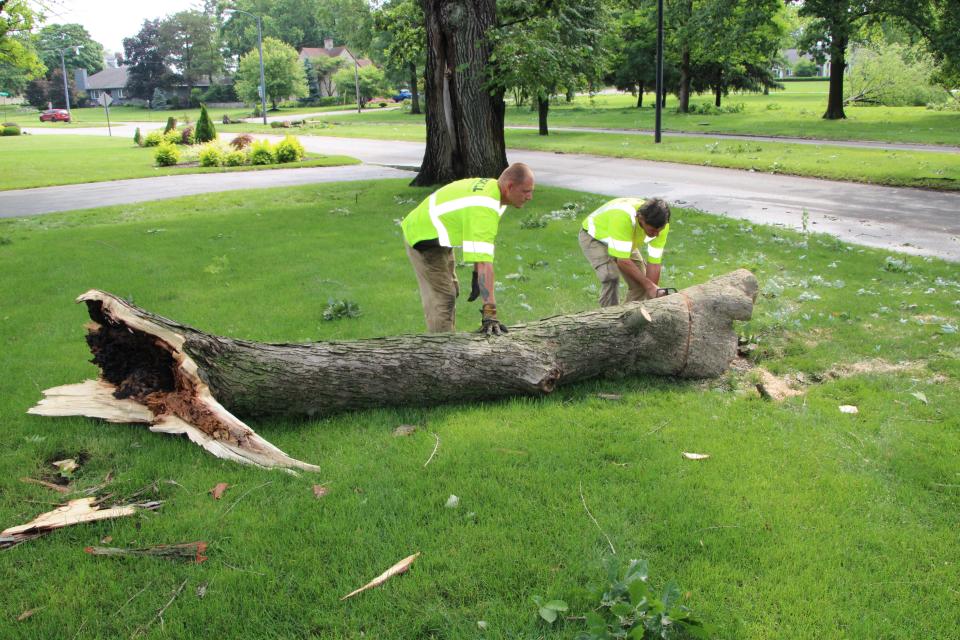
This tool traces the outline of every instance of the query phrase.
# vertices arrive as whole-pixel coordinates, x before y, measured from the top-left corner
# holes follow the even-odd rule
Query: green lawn
[[[130,106],[116,106],[110,108],[110,123],[131,122],[165,122],[170,117],[176,118],[180,124],[197,122],[200,114],[200,108],[161,110],[155,110]],[[28,108],[10,111],[8,118],[24,126],[71,126],[75,127],[106,126],[106,113],[102,107],[71,108],[72,123],[63,123],[39,122],[39,111]],[[267,113],[268,118],[288,116],[295,118],[298,114],[348,110],[356,107],[354,104],[320,107],[284,107]],[[216,123],[222,122],[223,114],[235,119],[252,117],[252,108],[222,108],[212,107],[207,110]]]
[[[666,135],[662,144],[654,144],[652,137],[626,134],[562,131],[554,131],[548,136],[539,136],[535,130],[508,130],[504,133],[509,148],[588,154],[722,167],[896,186],[928,187],[953,190],[960,189],[960,155],[937,152],[905,151],[739,140],[705,137],[682,138]],[[411,122],[409,114],[383,114],[383,118],[343,117],[310,120],[306,127],[293,129],[297,134],[416,141],[425,140],[425,126],[418,122]],[[223,131],[248,131],[262,133],[275,133],[279,130],[261,125],[244,124],[221,127]]]
[[[278,165],[227,167],[208,167],[190,166],[156,167],[154,160],[154,149],[138,147],[125,138],[96,136],[39,136],[0,137],[0,190],[16,189],[192,173],[208,173],[302,167],[333,166],[359,163],[356,159],[344,156],[326,156],[310,154],[301,162]]]
[[[163,509],[134,518],[71,527],[2,553],[0,611],[5,638],[128,638],[153,620],[146,638],[570,638],[583,627],[576,619],[548,627],[538,619],[532,595],[564,599],[577,617],[597,606],[588,589],[601,583],[608,537],[621,557],[649,559],[655,587],[675,577],[691,606],[726,638],[953,638],[960,604],[957,576],[960,463],[960,285],[955,264],[901,256],[687,210],[677,210],[665,260],[665,284],[683,287],[742,266],[754,270],[763,286],[752,320],[738,327],[756,346],[752,361],[781,375],[805,375],[806,395],[777,404],[757,398],[749,371],[703,382],[647,377],[612,379],[566,388],[549,397],[431,408],[367,411],[314,421],[254,421],[251,426],[285,451],[324,470],[295,477],[217,460],[184,439],[152,434],[145,427],[24,415],[44,389],[95,375],[83,337],[85,309],[71,300],[91,286],[112,291],[148,309],[211,332],[266,342],[357,338],[420,331],[423,323],[415,282],[395,223],[429,191],[387,181],[220,194],[0,221],[2,376],[0,380],[0,523],[14,526],[52,508],[59,495],[18,479],[47,475],[52,459],[86,456],[73,486],[92,487],[112,471],[111,493],[122,497],[154,482]],[[528,210],[504,215],[497,254],[498,303],[507,324],[594,307],[597,283],[575,242],[579,219],[603,199],[592,195],[540,187]],[[209,561],[198,566],[161,560],[93,558],[81,550],[109,536],[121,548],[198,540],[210,542]],[[417,550],[423,554],[409,573],[346,602],[339,598]],[[910,365],[900,373],[863,372],[834,379],[827,371],[877,360]],[[323,310],[331,298],[349,298],[363,310],[358,319],[323,322]],[[478,326],[478,305],[459,300],[462,329]],[[545,229],[521,229],[521,219],[553,213]],[[419,426],[415,435],[397,439],[390,434],[401,422]],[[218,503],[206,493],[219,481],[233,485]],[[310,487],[325,482],[331,494],[317,501]],[[710,454],[708,461],[683,460],[682,450]],[[443,508],[450,494],[460,496],[459,509]],[[846,403],[860,407],[858,416],[838,412]],[[597,392],[623,394],[620,401],[600,400]]]

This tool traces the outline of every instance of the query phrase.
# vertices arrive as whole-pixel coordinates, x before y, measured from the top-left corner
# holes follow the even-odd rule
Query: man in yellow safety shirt
[[[619,305],[619,280],[622,275],[628,286],[627,303],[666,295],[664,290],[658,288],[661,270],[661,262],[669,231],[670,209],[663,199],[617,198],[604,204],[586,218],[579,233],[579,242],[585,256],[593,267],[601,284],[600,307]],[[646,245],[646,261],[638,249]]]
[[[530,168],[522,163],[514,163],[504,170],[497,180],[486,178],[471,178],[453,182],[433,193],[408,214],[401,224],[407,253],[417,277],[427,326],[430,333],[455,331],[455,303],[459,290],[452,247],[462,246],[464,262],[474,263],[472,290],[468,302],[480,297],[483,301],[481,332],[487,335],[499,335],[508,331],[498,319],[494,291],[494,244],[500,219],[508,204],[520,208],[533,197],[534,177]]]

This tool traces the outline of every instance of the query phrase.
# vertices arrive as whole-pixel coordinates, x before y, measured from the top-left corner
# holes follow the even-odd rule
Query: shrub
[[[5,136],[17,136],[21,135],[21,130],[19,126],[14,124],[14,125],[6,124],[8,125],[4,125],[0,131],[0,135]]]
[[[282,163],[293,162],[301,160],[305,156],[305,151],[302,145],[296,137],[288,135],[280,142],[276,145],[275,154],[277,162]]]
[[[154,156],[157,166],[171,166],[176,165],[179,160],[180,152],[174,143],[170,143],[165,141],[158,146]]]
[[[133,139],[134,143],[138,146],[143,146],[143,140],[140,129],[138,126],[135,131],[134,137]]]
[[[165,127],[163,133],[165,134],[172,130],[176,129],[177,123],[176,118],[171,116],[168,119]]]
[[[194,128],[189,126],[188,126],[181,130],[180,143],[184,145],[189,145],[193,144],[198,141],[196,138]]]
[[[262,114],[261,113],[260,106],[258,103],[254,108],[252,115],[252,117],[256,118],[261,116]]]
[[[164,140],[164,136],[163,132],[158,129],[150,132],[143,138],[143,146],[148,147],[154,147],[160,145]]]
[[[224,166],[241,166],[245,164],[246,160],[246,154],[240,150],[233,150],[235,151],[230,151],[224,155],[223,162]]]
[[[211,142],[204,145],[199,152],[199,163],[201,167],[215,167],[224,165],[224,153],[220,146],[215,142]]]
[[[378,103],[380,108],[384,108],[387,106],[387,102],[384,102],[382,101]]]
[[[252,143],[249,155],[250,164],[255,165],[267,165],[275,163],[275,159],[274,152],[270,143],[268,140],[259,140]]]
[[[200,116],[197,122],[195,137],[196,141],[200,143],[205,143],[216,139],[217,136],[214,125],[207,111],[206,106],[202,104],[201,109]]]
[[[177,145],[182,143],[181,133],[177,129],[173,129],[168,131],[163,134],[163,141],[173,145]]]
[[[253,137],[249,134],[239,134],[229,143],[234,149],[238,150],[242,150],[247,148],[251,145],[253,141]]]
[[[282,127],[282,122],[280,121],[272,121],[269,123],[271,128],[278,128]]]

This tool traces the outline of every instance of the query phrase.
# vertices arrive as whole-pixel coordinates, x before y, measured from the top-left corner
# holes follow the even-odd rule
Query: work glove
[[[497,319],[496,304],[484,304],[481,310],[482,318],[482,324],[479,332],[488,336],[495,335],[497,336],[508,333],[508,328]]]
[[[467,301],[472,302],[480,296],[480,291],[478,279],[478,273],[475,269],[472,274],[471,289],[470,295]]]
[[[657,297],[664,297],[669,295],[672,293],[677,293],[677,288],[668,287],[666,288],[657,288]]]

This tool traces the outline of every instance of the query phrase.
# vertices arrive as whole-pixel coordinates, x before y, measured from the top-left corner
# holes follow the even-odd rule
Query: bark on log
[[[491,339],[474,333],[411,335],[362,340],[297,344],[267,344],[214,336],[138,308],[110,294],[94,289],[80,296],[92,318],[87,337],[101,380],[50,389],[30,413],[55,416],[82,415],[114,421],[150,423],[153,431],[185,434],[218,457],[261,465],[316,470],[314,466],[290,458],[235,417],[319,417],[346,410],[409,404],[422,406],[508,396],[548,394],[558,386],[611,374],[624,375],[642,373],[690,378],[716,377],[724,372],[735,355],[737,340],[732,321],[750,319],[758,288],[756,278],[747,270],[740,270],[659,299],[546,319],[511,327],[509,334]]]

